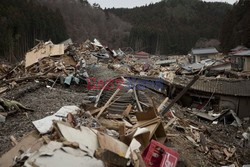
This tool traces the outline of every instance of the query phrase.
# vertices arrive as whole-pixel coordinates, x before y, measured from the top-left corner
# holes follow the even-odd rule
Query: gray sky
[[[113,7],[118,8],[122,7],[126,8],[130,8],[138,6],[142,6],[142,5],[158,2],[161,0],[88,0],[91,4],[96,3],[101,4],[99,5],[103,8],[107,7],[105,8],[111,8]],[[235,3],[238,0],[206,0],[204,1],[210,2],[212,1],[227,2],[231,4]]]

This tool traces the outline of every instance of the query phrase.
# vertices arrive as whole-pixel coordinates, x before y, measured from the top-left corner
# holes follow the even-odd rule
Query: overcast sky
[[[96,3],[101,4],[99,5],[103,8],[107,7],[105,8],[111,8],[113,7],[118,8],[122,7],[127,8],[132,8],[137,6],[141,6],[147,4],[153,3],[161,1],[162,0],[88,0],[91,4]],[[210,1],[210,2],[212,1],[227,2],[231,4],[235,3],[237,1],[235,0],[204,0],[208,2]]]

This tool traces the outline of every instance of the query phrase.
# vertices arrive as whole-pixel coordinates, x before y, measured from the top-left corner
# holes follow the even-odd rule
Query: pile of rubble
[[[111,51],[108,47],[104,47],[99,41],[95,39],[93,43],[88,40],[82,44],[78,46],[74,45],[71,40],[64,41],[60,44],[54,44],[50,41],[46,42],[41,41],[25,55],[25,59],[13,67],[9,65],[5,64],[1,64],[0,69],[0,94],[5,92],[10,89],[19,84],[27,81],[38,80],[36,81],[43,80],[41,81],[53,79],[57,82],[60,81],[61,84],[65,84],[70,85],[72,82],[78,84],[82,81],[86,82],[86,78],[89,77],[86,68],[87,68],[87,64],[91,65],[96,64],[101,60],[105,59],[109,61],[115,57],[117,58],[123,56],[124,53],[120,50],[116,51]]]
[[[102,98],[97,97],[95,101],[96,105],[91,104],[90,101],[86,101],[80,106],[65,106],[52,115],[39,120],[32,121],[37,130],[26,137],[19,143],[2,157],[0,162],[0,166],[67,166],[71,165],[76,166],[150,166],[159,166],[169,162],[172,166],[176,166],[178,161],[179,155],[176,151],[163,145],[167,138],[162,120],[158,113],[166,103],[166,100],[160,105],[158,110],[150,103],[142,99],[140,92],[136,87],[129,87],[122,89],[117,89],[110,95],[103,91],[99,94]],[[115,114],[111,109],[111,106],[118,103],[126,103],[125,109],[121,111],[117,109]],[[135,100],[128,100],[129,97]],[[13,157],[14,161],[10,158]]]
[[[241,119],[246,113],[228,108],[228,99],[235,100],[235,93],[243,103],[238,102],[239,107],[244,105],[249,89],[236,89],[228,90],[228,87],[234,88],[236,84],[243,85],[248,85],[248,81],[242,80],[221,79],[220,77],[199,77],[203,74],[208,75],[208,68],[216,71],[228,66],[228,62],[224,61],[205,60],[191,65],[187,56],[171,56],[163,59],[159,56],[152,56],[147,59],[140,60],[133,52],[125,53],[122,49],[112,50],[104,46],[96,38],[93,42],[89,40],[79,45],[74,45],[70,39],[59,44],[54,44],[50,41],[45,43],[41,41],[25,55],[25,60],[13,67],[4,64],[0,64],[0,94],[8,93],[9,90],[14,89],[27,82],[46,82],[46,86],[53,90],[57,82],[69,86],[73,84],[85,85],[89,95],[84,94],[83,101],[80,106],[70,105],[64,106],[59,110],[44,118],[31,121],[36,129],[19,142],[12,135],[10,139],[15,146],[0,158],[0,166],[124,166],[161,166],[174,167],[183,163],[188,166],[217,166],[228,165],[237,167],[245,163],[241,156],[250,155],[246,148],[250,148],[250,131],[248,127],[249,120]],[[17,101],[0,98],[0,122],[4,124],[7,116],[20,112],[34,112]],[[86,72],[93,66],[102,66],[101,70],[110,70],[112,74],[117,70],[122,76],[104,81],[100,78],[90,79],[100,72],[95,70],[92,76]],[[219,138],[225,134],[229,138],[227,142]],[[218,132],[223,130],[227,131],[220,136]],[[231,131],[231,125],[236,128]],[[226,128],[229,121],[230,128]],[[186,109],[185,105],[191,107]]]

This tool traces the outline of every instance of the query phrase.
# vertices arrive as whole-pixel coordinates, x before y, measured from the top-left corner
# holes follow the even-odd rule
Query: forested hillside
[[[151,53],[166,54],[172,54],[176,53],[185,54],[192,48],[199,39],[218,39],[221,29],[221,27],[224,17],[229,9],[231,9],[231,5],[226,3],[212,2],[205,2],[198,0],[166,0],[155,4],[151,4],[147,6],[134,8],[135,9],[111,9],[105,10],[113,13],[121,18],[125,21],[130,22],[133,26],[129,39],[129,45],[138,50],[144,50]]]
[[[32,48],[35,44],[35,39],[43,40],[47,40],[51,39],[54,43],[60,42],[70,37],[75,42],[79,43],[89,39],[98,38],[102,42],[108,44],[111,48],[115,48],[129,46],[133,47],[136,51],[143,50],[153,54],[187,54],[192,47],[213,46],[211,45],[219,46],[218,40],[220,35],[221,45],[223,50],[227,50],[239,44],[244,44],[249,47],[250,17],[250,1],[242,0],[232,8],[232,6],[226,3],[210,2],[205,2],[198,0],[164,0],[158,3],[131,9],[111,9],[103,10],[97,5],[92,6],[85,0],[0,0],[0,58],[5,58],[11,61],[20,60],[28,49]]]
[[[59,42],[68,38],[67,34],[63,19],[59,11],[54,11],[50,10],[46,7],[42,6],[35,0],[1,0],[0,7],[0,59],[6,59],[9,61],[16,61],[22,59],[22,57],[27,50],[34,46],[35,42],[35,39],[46,40],[50,39],[54,42]]]
[[[129,35],[130,29],[131,27],[129,23],[123,21],[118,17],[114,15],[104,11],[96,5],[91,6],[84,0],[38,0],[51,9],[58,9],[60,10],[65,22],[69,36],[73,39],[74,42],[82,42],[87,39],[91,39],[96,38],[107,44],[111,47],[115,47],[115,48],[119,47],[126,46],[127,42],[126,39]]]
[[[232,10],[230,10],[225,18],[225,20],[222,27],[221,38],[220,37],[221,42],[221,46],[224,52],[227,52],[238,45],[244,45],[249,48],[250,48],[250,1],[248,0],[240,0],[238,3],[233,6]]]

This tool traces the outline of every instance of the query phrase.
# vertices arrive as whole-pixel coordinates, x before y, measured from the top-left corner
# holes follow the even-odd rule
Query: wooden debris
[[[11,140],[13,146],[17,145],[18,143],[16,139],[12,134],[10,137],[10,141]]]
[[[224,148],[223,151],[226,156],[226,159],[224,160],[229,160],[235,153],[236,152],[236,148],[231,148],[233,149],[228,148],[230,149]]]
[[[51,140],[50,139],[48,135],[44,135],[46,136],[42,136],[43,139],[46,144],[50,143]]]
[[[168,138],[169,137],[179,137],[181,135],[179,134],[166,134]]]
[[[161,103],[157,109],[158,112],[161,112],[164,106],[168,101],[169,99],[167,96],[162,103]]]
[[[76,125],[76,121],[72,113],[68,113],[67,118],[67,122],[73,127],[77,126]]]
[[[102,118],[98,120],[100,121],[99,122],[100,124],[108,129],[112,129],[117,131],[121,128],[119,127],[124,127],[125,125],[126,124],[122,121],[112,120]]]
[[[139,101],[136,89],[136,87],[135,85],[133,89],[134,93],[136,102],[140,112],[144,111],[143,110],[141,106],[140,101]]]
[[[127,117],[132,110],[132,106],[133,107],[130,103],[124,111],[122,115],[125,117]]]
[[[119,93],[120,89],[117,89],[114,93],[106,103],[101,109],[97,116],[95,117],[98,119],[108,106],[117,94]]]
[[[133,129],[137,128],[138,127],[142,128],[146,128],[150,131],[150,135],[149,139],[153,139],[152,138],[162,143],[164,143],[166,139],[166,133],[163,126],[161,118],[156,115],[156,112],[154,108],[153,107],[149,107],[151,108],[148,108],[147,112],[145,112],[139,113],[141,112],[136,113],[136,117],[138,121],[136,125],[134,125]]]
[[[0,94],[5,93],[8,89],[8,87],[0,87]]]
[[[146,167],[145,163],[141,155],[140,150],[136,150],[131,153],[131,157],[132,163],[134,167]]]
[[[108,165],[106,166],[117,166],[126,167],[128,162],[128,159],[123,158],[125,157],[120,156],[117,154],[111,151],[106,149],[98,148],[95,153],[95,157],[102,160]]]
[[[170,126],[178,119],[175,117],[171,119],[167,124],[167,125],[164,126],[165,132],[169,127]]]
[[[122,157],[125,157],[128,147],[127,145],[120,141],[112,137],[100,132],[98,132],[97,135],[100,146],[103,149],[105,149],[117,154],[118,155]]]
[[[75,142],[65,141],[63,142],[63,146],[75,148],[79,148],[79,143]]]
[[[200,145],[190,136],[186,136],[186,137],[194,146],[198,147]]]

